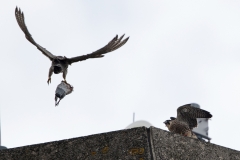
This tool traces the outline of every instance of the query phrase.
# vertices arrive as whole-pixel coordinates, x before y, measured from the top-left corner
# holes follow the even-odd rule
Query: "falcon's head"
[[[171,120],[167,120],[163,122],[166,126],[167,127],[169,127],[170,123]]]
[[[64,58],[65,57],[59,56],[57,57],[53,60],[52,68],[53,66],[53,71],[55,74],[59,74],[59,73],[63,72],[64,68],[63,66]]]
[[[58,74],[62,72],[62,66],[59,64],[57,64],[53,66],[55,68],[53,70],[55,74]]]

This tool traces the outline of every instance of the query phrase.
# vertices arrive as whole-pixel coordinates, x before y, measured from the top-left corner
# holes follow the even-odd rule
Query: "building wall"
[[[170,133],[157,128],[152,127],[150,130],[151,143],[154,156],[154,159],[159,160],[213,160],[240,160],[240,152],[238,151],[227,148],[217,145],[206,142],[200,141],[199,140],[181,136],[177,134]]]
[[[226,160],[231,159],[236,160],[240,160],[240,152],[238,151],[190,138],[170,133],[167,131],[152,127],[148,128],[144,127],[138,127],[140,128],[135,128],[117,131],[82,137],[34,145],[10,149],[2,150],[0,152],[0,160],[24,160],[28,159],[55,160],[67,159],[94,160],[141,160],[179,160],[184,159],[195,160],[199,159],[204,160],[217,160],[222,159]]]

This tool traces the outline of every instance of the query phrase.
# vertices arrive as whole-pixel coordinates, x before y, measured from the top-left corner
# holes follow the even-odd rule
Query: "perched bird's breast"
[[[170,131],[173,132],[177,133],[182,134],[189,130],[190,130],[190,129],[187,123],[185,122],[180,121],[176,120],[172,120],[174,121],[171,121],[169,128]]]

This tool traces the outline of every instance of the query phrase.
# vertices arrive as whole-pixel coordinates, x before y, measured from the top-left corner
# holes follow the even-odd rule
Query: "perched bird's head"
[[[169,127],[170,123],[171,120],[167,120],[163,122],[166,126],[167,127]]]

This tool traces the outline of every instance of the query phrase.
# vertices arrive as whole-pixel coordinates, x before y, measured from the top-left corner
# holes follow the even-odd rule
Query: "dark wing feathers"
[[[186,122],[189,124],[189,128],[192,129],[196,127],[197,127],[198,123],[197,124],[197,119],[195,118],[189,118],[189,120],[188,118]]]
[[[190,118],[210,118],[213,116],[210,114],[211,113],[207,111],[199,108],[193,107],[192,108],[191,104],[187,104],[187,105],[182,106],[177,109],[177,115],[186,116]]]
[[[56,57],[44,48],[35,42],[28,30],[26,25],[25,23],[23,11],[22,13],[19,7],[19,10],[16,6],[15,12],[15,16],[18,24],[21,29],[24,33],[27,40],[37,47],[41,52],[51,60],[55,58]]]
[[[111,51],[108,52],[110,52],[115,50],[121,47],[122,46],[128,41],[129,37],[125,39],[121,42],[121,41],[125,34],[123,34],[113,45]],[[117,37],[117,36],[116,35],[116,37]]]
[[[118,40],[118,36],[116,35],[107,45],[100,49],[90,54],[79,56],[67,59],[69,64],[76,62],[85,60],[91,58],[99,58],[105,56],[102,54],[105,54],[109,52],[111,52],[119,48],[125,44],[128,41],[129,37],[125,39],[122,42],[122,40],[124,36],[123,34]],[[53,60],[56,56],[51,53],[41,46],[35,42],[28,30],[26,25],[25,23],[23,11],[22,13],[21,10],[16,7],[15,12],[15,16],[18,24],[21,29],[24,33],[27,40],[37,47],[41,52],[51,60]]]
[[[184,121],[188,123],[191,129],[192,129],[192,128],[197,126],[197,119],[195,118],[210,118],[213,116],[207,111],[199,108],[193,107],[192,108],[191,104],[187,104],[187,105],[182,106],[177,109],[177,119],[180,121]]]
[[[122,46],[128,41],[129,37],[128,37],[122,41],[121,40],[123,39],[124,35],[122,35],[118,40],[118,35],[116,35],[109,43],[100,49],[96,51],[89,54],[84,55],[71,58],[68,58],[68,63],[71,64],[75,62],[81,61],[91,58],[99,58],[105,56],[102,54],[105,54],[109,52],[111,52],[121,47]]]

